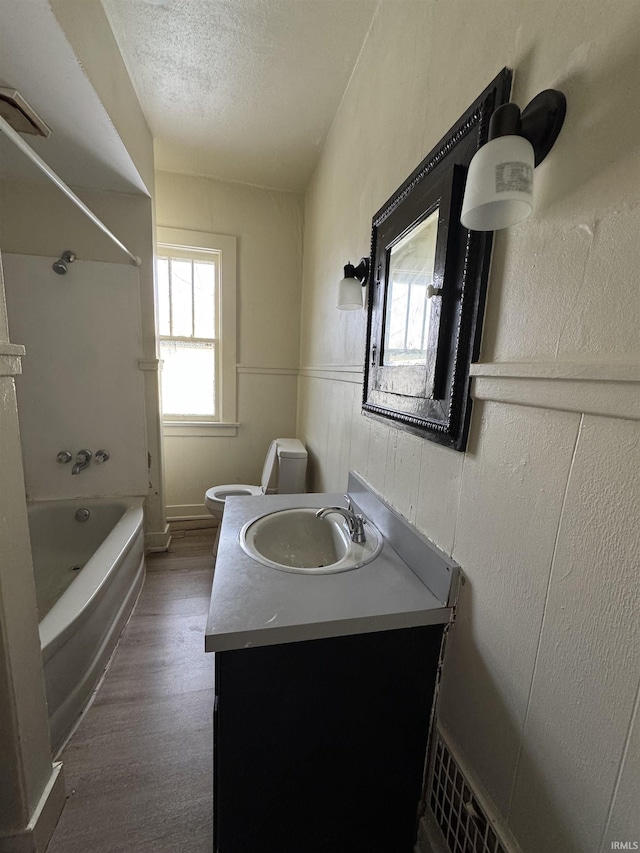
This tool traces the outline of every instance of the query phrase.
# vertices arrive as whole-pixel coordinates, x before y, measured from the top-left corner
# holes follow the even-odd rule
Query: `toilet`
[[[277,438],[271,442],[266,456],[260,485],[232,484],[214,486],[205,492],[205,504],[210,513],[221,521],[227,496],[253,496],[278,493],[287,494],[304,493],[307,459],[307,451],[300,440],[288,438]]]

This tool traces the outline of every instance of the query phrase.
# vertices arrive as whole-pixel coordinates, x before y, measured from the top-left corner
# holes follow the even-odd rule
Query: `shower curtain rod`
[[[87,217],[129,257],[131,263],[137,267],[141,266],[141,259],[128,250],[125,246],[71,189],[21,137],[1,115],[0,117],[0,130],[78,207]]]

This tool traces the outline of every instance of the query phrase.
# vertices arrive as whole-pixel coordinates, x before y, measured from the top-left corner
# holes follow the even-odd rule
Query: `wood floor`
[[[216,529],[179,531],[168,554],[148,556],[146,580],[135,611],[125,630],[100,691],[62,754],[68,798],[59,822],[46,853],[212,853],[212,757],[213,655],[205,655],[203,639],[213,572],[212,547]]]

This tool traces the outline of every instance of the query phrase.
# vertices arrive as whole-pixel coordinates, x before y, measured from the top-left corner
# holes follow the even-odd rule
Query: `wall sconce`
[[[525,219],[531,214],[533,205],[533,168],[542,162],[553,146],[561,130],[566,112],[566,99],[562,92],[550,89],[539,93],[522,112],[515,103],[507,103],[497,108],[491,116],[489,128],[489,141],[476,152],[469,166],[460,222],[467,229],[477,231],[492,231],[512,226]]]
[[[344,268],[344,277],[339,284],[337,308],[343,310],[357,310],[363,308],[362,288],[366,285],[369,275],[369,258],[362,258],[359,264],[355,267],[349,262]]]

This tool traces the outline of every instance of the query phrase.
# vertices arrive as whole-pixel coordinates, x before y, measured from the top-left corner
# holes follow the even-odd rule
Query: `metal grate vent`
[[[436,730],[434,759],[429,798],[429,804],[436,822],[439,827],[451,853],[508,853],[503,845],[449,750]]]

